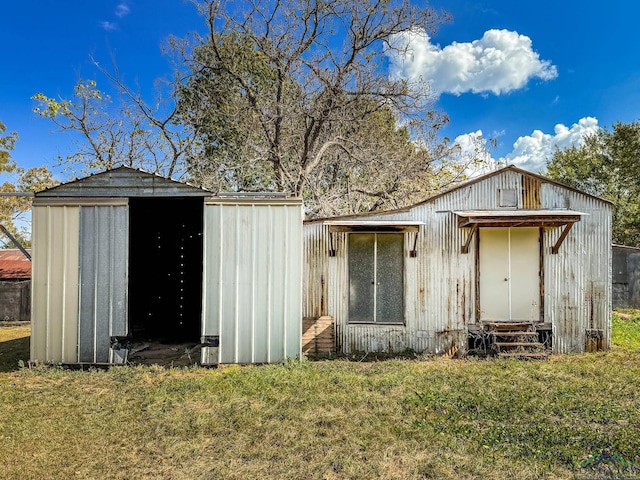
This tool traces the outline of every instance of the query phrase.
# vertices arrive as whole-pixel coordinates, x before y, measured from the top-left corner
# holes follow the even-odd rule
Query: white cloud
[[[509,164],[536,173],[543,172],[546,168],[546,162],[551,159],[557,148],[564,149],[574,146],[582,146],[585,135],[594,134],[599,129],[598,120],[594,117],[584,117],[570,127],[560,124],[555,125],[554,134],[548,134],[538,130],[534,130],[531,135],[519,137],[513,145],[513,150],[504,157],[497,160],[490,157],[490,151],[482,152],[482,146],[486,146],[487,139],[483,138],[481,130],[458,136],[455,141],[461,148],[464,158],[471,158],[475,155],[478,159],[483,161],[484,166],[478,174],[492,169],[492,165]]]
[[[113,31],[118,29],[118,27],[116,23],[114,23],[107,21],[102,21],[101,23],[100,21],[100,26],[106,31]]]
[[[461,160],[467,164],[465,171],[465,175],[470,178],[489,172],[498,166],[497,162],[493,159],[487,145],[487,141],[483,136],[483,132],[479,129],[478,131],[460,135],[455,138],[454,143],[460,147]]]
[[[118,4],[115,11],[115,15],[120,18],[122,18],[130,13],[130,9],[128,5],[125,3],[122,3]]]
[[[479,93],[492,92],[497,95],[523,88],[530,79],[535,78],[549,80],[557,77],[557,69],[548,60],[540,60],[539,55],[532,48],[531,38],[513,31],[492,29],[484,33],[483,38],[467,43],[455,42],[443,48],[437,45],[432,44],[429,35],[423,30],[414,29],[394,36],[390,43],[391,48],[386,52],[391,61],[391,75],[402,78],[429,80],[436,93],[450,93],[458,95],[467,92]]]
[[[599,128],[597,119],[593,117],[584,117],[570,127],[560,124],[555,126],[553,135],[535,129],[530,136],[520,136],[513,145],[513,151],[507,155],[504,160],[511,164],[530,171],[537,172],[545,170],[547,160],[550,160],[557,148],[562,149],[582,145],[585,136],[596,132]]]

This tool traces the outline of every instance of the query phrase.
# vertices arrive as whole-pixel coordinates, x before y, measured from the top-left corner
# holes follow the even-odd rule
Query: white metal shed
[[[126,167],[121,167],[55,187],[36,194],[33,209],[33,268],[31,360],[37,362],[73,364],[116,364],[126,362],[134,341],[185,342],[201,348],[201,364],[282,362],[289,357],[300,357],[301,347],[302,200],[279,194],[233,194],[217,196],[196,187]]]

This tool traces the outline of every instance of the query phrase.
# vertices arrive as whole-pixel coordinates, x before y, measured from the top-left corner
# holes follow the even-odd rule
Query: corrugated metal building
[[[279,362],[301,354],[302,201],[279,194],[240,194],[216,196],[193,186],[125,167],[121,167],[36,193],[33,206],[33,269],[31,361],[69,364],[117,364],[126,362],[129,348],[136,341],[189,342],[201,347],[201,364]]]
[[[343,352],[397,352],[409,349],[419,352],[444,353],[469,348],[471,338],[488,325],[512,322],[526,325],[542,336],[554,352],[563,353],[608,348],[610,344],[611,318],[611,203],[510,165],[410,207],[388,212],[306,221],[304,229],[305,272],[303,290],[303,313],[305,317],[334,316],[337,348]]]
[[[613,308],[640,308],[640,248],[618,245],[612,245],[612,259],[613,263],[612,273],[613,291]]]

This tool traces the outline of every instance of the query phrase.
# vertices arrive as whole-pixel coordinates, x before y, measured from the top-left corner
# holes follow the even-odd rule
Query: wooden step
[[[498,353],[498,356],[504,358],[546,358],[549,354],[545,352],[524,352],[504,352]]]
[[[512,331],[504,332],[492,331],[488,334],[495,336],[506,337],[529,336],[538,336],[538,332],[532,331],[520,331],[516,332]]]
[[[491,330],[524,330],[535,325],[534,322],[486,322],[482,325]]]
[[[493,345],[500,347],[508,346],[509,347],[514,346],[512,347],[519,346],[536,347],[541,348],[545,346],[541,343],[537,342],[494,342]]]

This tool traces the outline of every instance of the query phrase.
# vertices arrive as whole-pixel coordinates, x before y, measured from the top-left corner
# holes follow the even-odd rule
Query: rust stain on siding
[[[523,175],[522,196],[522,208],[527,209],[541,209],[541,197],[540,192],[542,183],[540,179],[533,177]]]

